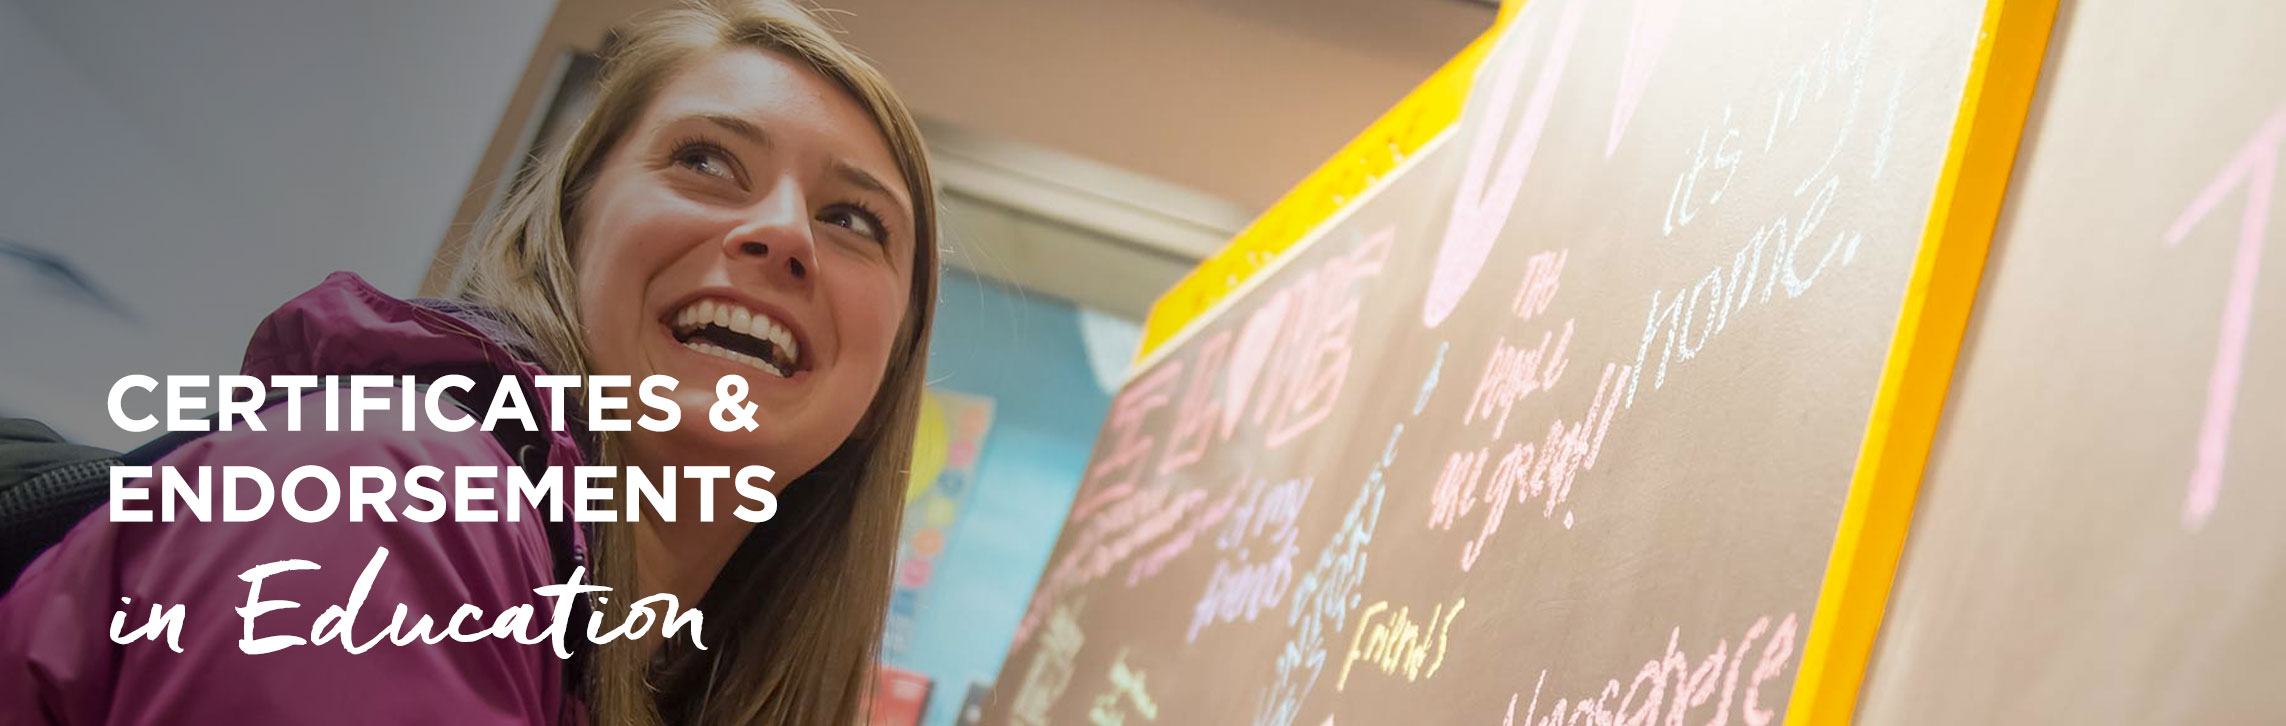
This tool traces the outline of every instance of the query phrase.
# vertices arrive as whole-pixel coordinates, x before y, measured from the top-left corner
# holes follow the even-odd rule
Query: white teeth
[[[696,351],[753,367],[783,378],[789,375],[786,371],[780,369],[757,357],[734,352],[703,341],[693,341],[684,344],[688,347]]]
[[[728,331],[771,342],[778,353],[778,357],[790,367],[796,366],[801,359],[801,353],[793,335],[785,326],[761,312],[730,303],[709,299],[689,305],[674,318],[674,326],[680,331],[687,331],[706,325],[715,325]],[[726,355],[741,355],[724,349]]]

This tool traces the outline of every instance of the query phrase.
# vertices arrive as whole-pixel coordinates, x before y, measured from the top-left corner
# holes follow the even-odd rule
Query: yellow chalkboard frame
[[[2040,71],[2059,0],[1989,0],[1953,134],[1852,481],[1787,712],[1787,726],[1840,726],[1850,723],[1870,653],[1879,630],[1929,454]]]
[[[1921,481],[2038,79],[2059,0],[1989,0],[1956,122],[1827,567],[1788,710],[1787,726],[1842,726],[1850,722],[1891,589]],[[1148,361],[1293,247],[1380,181],[1409,154],[1437,138],[1457,119],[1482,56],[1525,3],[1506,0],[1491,28],[1274,205],[1214,257],[1208,259],[1158,300],[1145,324],[1139,359]]]
[[[1503,0],[1492,26],[1285,194],[1215,254],[1207,258],[1156,300],[1144,323],[1136,360],[1143,361],[1178,337],[1182,331],[1206,319],[1222,300],[1229,298],[1340,212],[1387,179],[1390,173],[1440,135],[1458,119],[1482,59],[1523,5],[1523,0]]]

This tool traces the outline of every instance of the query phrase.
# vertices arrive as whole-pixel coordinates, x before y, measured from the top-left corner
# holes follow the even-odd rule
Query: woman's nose
[[[789,282],[806,281],[816,272],[814,233],[805,202],[800,193],[787,189],[790,185],[781,183],[780,188],[757,203],[747,221],[725,239],[725,254],[735,261],[745,264],[758,264],[767,276],[783,276]]]

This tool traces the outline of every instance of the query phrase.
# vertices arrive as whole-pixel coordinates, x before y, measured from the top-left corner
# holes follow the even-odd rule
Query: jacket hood
[[[463,398],[467,407],[480,413],[488,405],[504,376],[516,379],[539,421],[552,419],[548,397],[536,395],[536,377],[548,372],[538,364],[527,334],[504,318],[478,305],[450,300],[402,300],[381,292],[355,273],[335,272],[315,287],[292,299],[265,318],[251,336],[241,373],[259,377],[282,375],[409,375],[424,383],[452,373],[469,377],[476,385]],[[548,466],[576,466],[586,462],[577,431],[542,431],[532,435],[548,448]],[[567,412],[566,423],[584,420]]]

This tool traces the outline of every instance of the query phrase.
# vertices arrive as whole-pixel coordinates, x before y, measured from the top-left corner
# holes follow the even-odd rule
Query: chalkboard
[[[1115,401],[1067,523],[985,709],[984,724],[1670,723],[1771,723],[1787,706],[1947,160],[1986,6],[1981,1],[1534,1],[1509,25],[1483,66],[1463,119],[1223,307],[1147,361]]]
[[[2286,724],[2286,440],[2286,236],[2277,177],[2286,140],[2286,5],[2266,0],[2191,3],[2117,0],[2064,5],[1936,444],[1859,714],[1863,724]]]

